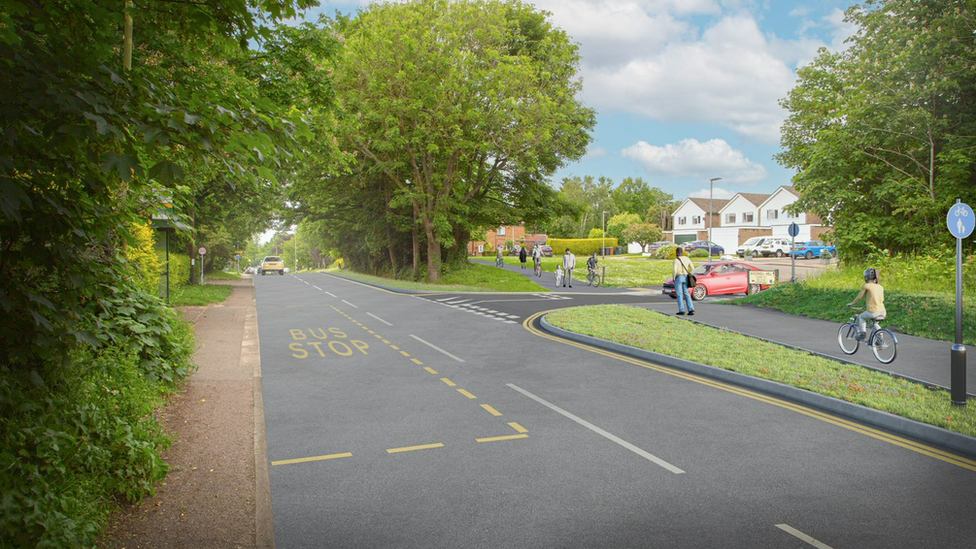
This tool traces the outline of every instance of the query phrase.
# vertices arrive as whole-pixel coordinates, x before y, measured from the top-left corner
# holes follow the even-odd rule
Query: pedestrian
[[[694,270],[694,266],[691,260],[684,255],[684,251],[680,246],[675,250],[676,256],[673,265],[673,271],[674,285],[678,303],[678,310],[677,315],[686,315],[685,310],[687,306],[687,315],[691,316],[695,314],[690,292],[689,283],[690,278]]]
[[[562,265],[564,271],[563,284],[564,288],[567,284],[572,289],[572,274],[576,263],[576,259],[569,248],[567,248],[564,255]]]
[[[521,269],[526,269],[527,253],[525,246],[523,245],[520,249],[519,253],[519,257],[521,265]]]

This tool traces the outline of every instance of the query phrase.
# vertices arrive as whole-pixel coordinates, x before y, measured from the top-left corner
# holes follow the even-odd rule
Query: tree
[[[659,241],[663,238],[663,232],[659,226],[649,223],[636,223],[627,227],[623,232],[623,236],[624,242],[635,242],[641,245],[642,249],[646,249],[646,246],[654,242]]]
[[[600,228],[594,228],[589,231],[587,238],[593,239],[596,238],[601,238],[605,235],[604,234],[603,230]]]
[[[522,185],[536,187],[563,163],[584,155],[595,114],[579,103],[578,52],[565,33],[551,25],[542,14],[516,1],[480,0],[417,0],[405,3],[373,4],[352,23],[338,27],[345,39],[344,57],[337,73],[337,88],[345,113],[341,120],[341,132],[366,174],[379,174],[385,181],[376,194],[391,194],[390,207],[408,211],[423,234],[412,234],[414,258],[418,257],[420,237],[426,244],[427,278],[434,282],[441,276],[442,248],[458,246],[456,231],[470,214],[479,212],[487,201],[506,201],[506,187]]]
[[[607,222],[607,236],[615,238],[622,239],[624,229],[634,224],[639,223],[643,220],[640,215],[631,213],[622,213],[611,217]]]

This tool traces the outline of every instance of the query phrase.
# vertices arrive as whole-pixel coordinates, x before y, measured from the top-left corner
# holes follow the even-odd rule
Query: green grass
[[[174,307],[183,306],[205,306],[214,303],[219,303],[225,301],[233,291],[233,287],[226,285],[214,285],[206,284],[204,285],[189,285],[171,290],[170,297],[170,306]]]
[[[490,266],[472,263],[462,268],[449,271],[443,274],[441,280],[436,283],[418,282],[387,278],[369,275],[349,270],[325,270],[344,276],[391,287],[411,290],[440,292],[463,291],[528,292],[546,292],[551,291],[539,285],[519,274],[503,270]]]
[[[673,271],[673,262],[669,260],[651,260],[637,256],[624,259],[600,259],[599,266],[606,267],[606,277],[603,285],[607,287],[624,288],[652,286],[662,286],[665,281],[670,278]],[[542,268],[548,274],[543,276],[543,280],[551,280],[557,265],[562,264],[562,256],[542,258]],[[578,279],[585,282],[587,256],[577,256],[577,267],[574,273],[574,280]],[[519,265],[518,257],[507,256],[504,259],[506,264]],[[478,258],[490,261],[494,266],[494,257]],[[530,269],[533,264],[530,257],[527,262]]]
[[[235,272],[217,271],[213,271],[215,272],[205,274],[205,280],[236,280],[240,279],[241,275]]]
[[[604,305],[566,309],[548,314],[547,321],[563,329],[637,347],[643,349],[789,385],[940,427],[970,436],[976,436],[976,406],[962,408],[951,405],[948,391],[914,383],[860,367],[842,363],[741,335],[677,319],[648,310],[618,305]]]

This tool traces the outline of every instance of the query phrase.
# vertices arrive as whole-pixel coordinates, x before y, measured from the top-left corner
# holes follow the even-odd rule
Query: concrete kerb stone
[[[256,295],[245,315],[244,331],[242,344],[241,363],[252,365],[253,377],[255,480],[255,547],[259,549],[274,549],[275,545],[272,504],[263,400],[263,387],[261,367]],[[250,284],[253,288],[253,279]]]
[[[957,433],[885,412],[872,409],[784,384],[653,352],[614,342],[561,329],[548,323],[545,315],[540,320],[541,327],[548,332],[559,337],[680,370],[726,382],[770,395],[782,398],[856,421],[875,426],[917,440],[976,457],[976,438]]]

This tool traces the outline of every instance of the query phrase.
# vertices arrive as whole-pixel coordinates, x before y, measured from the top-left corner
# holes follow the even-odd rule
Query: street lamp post
[[[709,251],[709,263],[712,259],[711,242],[712,244],[713,208],[713,188],[714,182],[721,180],[723,178],[718,177],[710,179],[710,190],[709,211],[707,215],[708,223],[708,244],[707,244]]]

